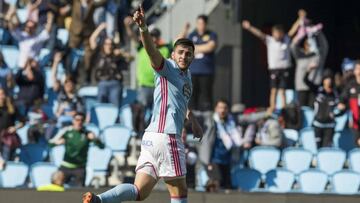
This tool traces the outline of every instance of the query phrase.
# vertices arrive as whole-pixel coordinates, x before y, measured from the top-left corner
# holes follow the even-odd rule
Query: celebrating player
[[[139,27],[141,40],[151,61],[152,66],[156,72],[155,80],[154,103],[154,107],[151,121],[143,136],[141,148],[141,152],[136,169],[136,175],[134,184],[121,184],[99,195],[95,195],[89,192],[83,195],[83,203],[120,203],[124,201],[141,201],[148,197],[148,196],[159,179],[163,177],[171,197],[171,203],[187,203],[186,169],[184,144],[181,140],[181,134],[185,120],[187,119],[192,123],[193,135],[201,140],[203,132],[201,128],[191,112],[188,108],[188,104],[192,91],[191,75],[188,68],[194,57],[194,45],[192,41],[187,39],[182,38],[177,40],[174,45],[174,50],[171,55],[171,59],[164,59],[153,42],[145,22],[145,15],[141,6],[133,15],[133,19]]]

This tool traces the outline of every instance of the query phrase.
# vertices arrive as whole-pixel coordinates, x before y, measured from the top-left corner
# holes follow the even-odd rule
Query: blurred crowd
[[[27,125],[26,145],[37,145],[46,146],[65,145],[65,156],[58,173],[54,174],[54,179],[59,179],[61,184],[71,182],[76,186],[84,185],[87,152],[91,143],[103,148],[105,147],[99,135],[86,129],[85,125],[91,121],[91,106],[87,105],[79,90],[82,86],[97,86],[97,103],[111,103],[118,108],[123,107],[124,72],[128,70],[131,62],[136,61],[137,88],[135,101],[131,103],[133,129],[140,139],[151,115],[154,86],[154,73],[147,55],[140,41],[132,19],[129,15],[138,5],[140,1],[132,0],[23,0],[13,1],[0,0],[0,11],[0,169],[6,161],[21,160],[24,147],[18,132]],[[354,144],[360,146],[359,120],[360,88],[360,61],[344,60],[342,73],[335,74],[324,66],[328,50],[328,43],[322,30],[324,25],[310,21],[305,10],[300,10],[296,21],[287,33],[281,25],[273,26],[271,34],[266,34],[246,20],[242,22],[243,29],[248,31],[264,42],[267,48],[268,64],[271,88],[268,108],[247,108],[240,104],[230,104],[226,99],[219,99],[213,103],[213,83],[215,75],[215,53],[217,46],[217,33],[208,28],[208,17],[204,15],[197,16],[195,30],[190,30],[190,23],[186,24],[179,36],[191,39],[195,45],[195,58],[190,67],[194,89],[190,105],[202,122],[205,134],[202,144],[187,143],[188,159],[188,179],[190,187],[195,187],[196,163],[201,163],[210,178],[206,186],[208,191],[232,188],[230,173],[233,163],[246,167],[249,150],[255,146],[272,146],[280,149],[297,144],[288,143],[283,129],[293,129],[299,132],[304,126],[304,117],[301,107],[306,106],[313,109],[314,119],[311,125],[315,131],[317,147],[332,147],[337,117],[350,113],[349,126],[355,137]],[[160,29],[150,26],[150,32],[154,42],[164,57],[170,58],[172,50],[172,43],[163,41]],[[177,1],[163,1],[148,19],[149,24],[153,23],[161,13]],[[295,65],[295,86],[291,99],[286,93],[289,89],[290,69]],[[5,51],[14,46],[18,51],[17,61],[7,61]],[[144,1],[144,10],[152,10],[153,1]],[[187,135],[191,134],[190,127],[186,127],[183,134],[184,142],[188,142]],[[130,52],[130,44],[136,44],[136,53]]]

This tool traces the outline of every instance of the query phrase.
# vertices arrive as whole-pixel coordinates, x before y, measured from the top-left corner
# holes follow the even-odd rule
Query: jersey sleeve
[[[169,77],[171,74],[173,68],[174,70],[174,65],[167,59],[163,59],[161,65],[158,67],[153,67],[156,72],[160,75],[165,77]]]

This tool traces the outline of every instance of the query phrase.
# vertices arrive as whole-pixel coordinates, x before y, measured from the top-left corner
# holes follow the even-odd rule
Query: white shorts
[[[145,132],[142,139],[141,147],[141,151],[135,171],[138,172],[143,172],[150,175],[156,179],[161,178],[169,179],[176,178],[181,178],[185,177],[186,173],[186,167],[185,148],[180,136],[173,134],[170,135],[168,134],[149,132]]]

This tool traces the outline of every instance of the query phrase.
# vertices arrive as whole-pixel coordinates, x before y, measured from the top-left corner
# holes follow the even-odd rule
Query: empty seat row
[[[243,191],[257,191],[280,192],[291,192],[312,193],[316,194],[326,192],[327,190],[326,186],[330,183],[330,192],[341,194],[355,194],[359,192],[360,180],[360,174],[351,170],[342,170],[335,173],[331,178],[325,173],[317,169],[311,169],[301,172],[297,179],[295,174],[288,170],[284,169],[273,169],[266,173],[265,184],[265,188],[262,190],[259,189],[262,175],[259,171],[247,168],[242,169],[235,169],[232,173],[232,180],[233,186]],[[298,182],[298,188],[293,187]]]

